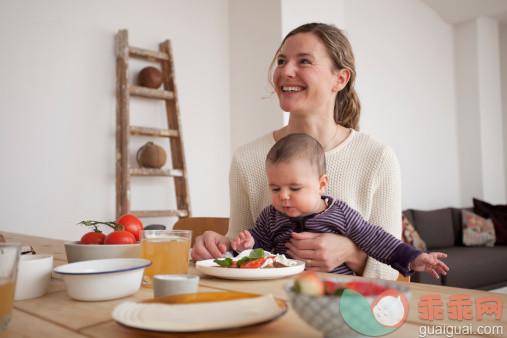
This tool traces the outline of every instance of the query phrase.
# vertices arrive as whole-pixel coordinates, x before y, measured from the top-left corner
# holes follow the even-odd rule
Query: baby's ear
[[[329,179],[327,174],[324,174],[319,177],[319,192],[322,196],[324,194],[326,190],[328,185],[328,181]]]

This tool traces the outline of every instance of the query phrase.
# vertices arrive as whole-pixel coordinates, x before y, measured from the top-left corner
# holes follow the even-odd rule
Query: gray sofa
[[[462,220],[461,209],[453,208],[446,208],[437,210],[425,211],[409,209],[402,212],[426,243],[429,251],[438,251],[446,253],[448,257],[442,260],[451,268],[448,274],[437,279],[427,273],[415,273],[411,278],[411,282],[416,282],[473,289],[490,290],[507,286],[507,245],[496,245],[492,247],[474,247],[464,246],[462,240]]]

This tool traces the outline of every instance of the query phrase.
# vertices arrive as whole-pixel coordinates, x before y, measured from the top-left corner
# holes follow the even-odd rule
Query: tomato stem
[[[123,225],[116,223],[114,224],[116,224],[114,228],[114,231],[125,231],[125,227]]]
[[[86,221],[82,221],[76,224],[82,224],[86,226],[89,226],[94,227],[94,232],[102,233],[103,232],[98,229],[98,225],[101,224],[108,226],[113,229],[116,230],[116,223],[111,221],[112,222],[103,222],[97,221],[90,220]]]

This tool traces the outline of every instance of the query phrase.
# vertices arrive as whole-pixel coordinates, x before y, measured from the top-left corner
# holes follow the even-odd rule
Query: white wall
[[[457,135],[454,78],[453,39],[452,28],[430,9],[418,1],[394,0],[376,1],[346,1],[347,27],[356,57],[358,73],[358,91],[363,107],[361,119],[361,130],[376,137],[394,148],[400,162],[402,181],[402,208],[429,209],[460,205],[457,154]]]
[[[0,231],[13,231],[58,238],[77,240],[86,231],[75,224],[84,219],[113,220],[115,215],[115,71],[114,36],[120,28],[129,29],[130,45],[148,49],[158,49],[158,43],[170,38],[172,42],[192,205],[194,216],[228,216],[228,171],[230,156],[228,0],[150,0],[146,1],[54,0],[8,0],[0,2],[0,38],[2,51],[0,55],[0,166],[1,216]],[[163,179],[140,178],[133,186],[132,197],[133,207],[166,208],[174,199],[163,187]],[[136,98],[132,106],[132,122],[160,124],[163,120],[163,105]],[[133,140],[132,154],[147,140]],[[148,64],[132,63],[132,73]],[[171,224],[173,220],[163,218],[164,223]],[[160,221],[146,218],[145,223]]]
[[[302,0],[282,0],[282,38],[286,36],[291,30],[303,24],[311,22],[333,23],[338,27],[344,27],[346,22],[345,7],[345,0],[321,0],[313,2],[311,6],[308,5],[308,1]]]
[[[458,24],[455,27],[456,82],[457,94],[456,102],[459,113],[457,120],[458,129],[460,177],[462,200],[464,204],[470,195],[479,198],[483,196],[483,186],[482,182],[483,172],[482,159],[481,132],[479,96],[479,78],[477,44],[476,23],[471,21]]]
[[[485,17],[479,17],[477,21],[478,49],[479,87],[480,104],[482,157],[483,167],[483,179],[484,193],[483,198],[494,203],[502,204],[506,203],[504,168],[504,158],[502,113],[500,69],[499,38],[499,25],[497,21],[493,19]]]
[[[463,203],[469,200],[471,196],[486,200],[495,204],[505,204],[504,139],[504,131],[502,119],[502,100],[500,86],[501,82],[499,25],[497,21],[489,18],[482,17],[477,19],[461,23],[455,26],[456,46],[456,71],[458,116],[460,155],[461,181],[462,191],[461,198]]]
[[[275,94],[269,95],[273,90],[268,83],[268,69],[281,40],[281,25],[280,21],[281,13],[280,0],[232,0],[230,4],[230,84],[231,138],[231,147],[232,151],[238,147],[282,126],[283,120]]]
[[[503,138],[504,156],[504,170],[505,186],[505,190],[507,193],[507,158],[506,154],[507,146],[507,23],[500,23],[500,39],[500,63],[501,85],[502,111]]]

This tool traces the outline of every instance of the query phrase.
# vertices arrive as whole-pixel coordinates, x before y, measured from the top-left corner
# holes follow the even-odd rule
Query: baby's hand
[[[414,261],[410,263],[410,269],[417,271],[424,271],[429,273],[433,275],[436,279],[440,279],[437,273],[438,272],[443,275],[446,275],[449,267],[437,258],[446,258],[447,254],[442,253],[438,252],[432,253],[424,253],[419,255]]]
[[[231,242],[231,246],[234,251],[240,252],[245,250],[250,249],[254,246],[255,242],[255,241],[251,234],[246,230],[244,231],[239,233],[235,239]]]

